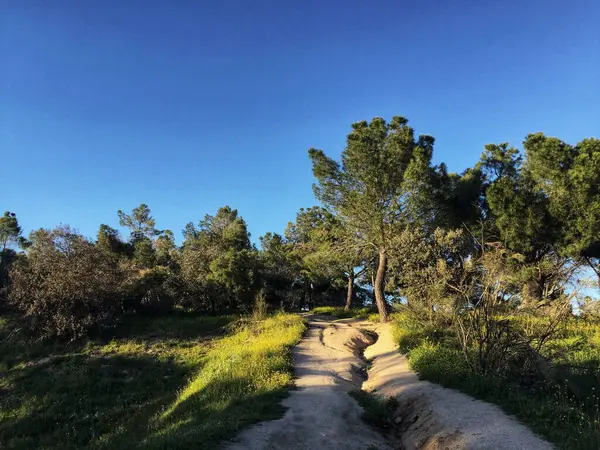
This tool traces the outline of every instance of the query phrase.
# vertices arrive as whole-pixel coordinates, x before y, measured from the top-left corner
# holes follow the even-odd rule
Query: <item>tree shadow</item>
[[[200,316],[192,314],[172,314],[159,317],[145,317],[139,316],[128,318],[116,329],[93,338],[72,342],[57,340],[32,342],[24,333],[18,333],[18,322],[5,318],[0,329],[0,448],[130,448],[138,446],[151,432],[149,425],[158,414],[176,400],[178,391],[184,388],[190,376],[198,371],[205,346],[201,342],[224,332],[225,328],[235,320],[234,316]]]
[[[159,360],[152,356],[131,356],[127,355],[101,356],[74,354],[61,356],[30,366],[11,370],[9,375],[3,375],[3,390],[0,396],[0,436],[3,448],[25,449],[38,448],[119,448],[119,436],[126,435],[129,444],[143,439],[147,432],[147,424],[150,418],[166,405],[173,401],[178,390],[184,386],[189,370],[167,360]]]
[[[140,444],[140,448],[151,449],[169,449],[173,448],[184,449],[213,449],[225,440],[232,438],[245,427],[261,421],[280,419],[287,410],[281,403],[289,394],[286,388],[276,388],[256,393],[249,385],[249,380],[245,378],[223,380],[214,380],[177,405],[168,415],[157,421],[154,432]]]

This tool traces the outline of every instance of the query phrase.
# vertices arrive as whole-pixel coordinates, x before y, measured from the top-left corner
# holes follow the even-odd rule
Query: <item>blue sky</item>
[[[172,228],[178,237],[186,222],[195,221],[227,204],[238,209],[248,223],[254,240],[267,231],[281,232],[300,207],[313,206],[312,175],[306,149],[314,146],[339,157],[351,122],[375,117],[407,116],[417,132],[436,136],[435,162],[445,161],[451,170],[460,171],[475,163],[485,143],[508,141],[517,146],[528,132],[542,131],[573,143],[600,132],[600,1],[422,1],[176,1],[41,2],[43,1],[0,1],[0,165],[3,179],[0,209],[16,212],[25,230],[67,223],[93,237],[100,223],[118,226],[117,209],[129,210],[143,202],[151,207],[159,228]]]

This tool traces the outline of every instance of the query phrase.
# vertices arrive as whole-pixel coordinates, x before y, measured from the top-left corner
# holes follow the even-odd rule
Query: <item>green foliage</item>
[[[247,225],[243,218],[238,216],[238,211],[226,206],[219,209],[216,215],[212,216],[207,214],[203,220],[200,220],[197,227],[191,222],[186,225],[184,232],[185,241],[184,245],[201,247],[208,254],[210,258],[214,258],[220,253],[232,249],[236,251],[247,250],[251,250],[250,236],[247,230]]]
[[[26,325],[39,336],[46,337],[60,335],[79,337],[92,328],[96,329],[112,325],[121,310],[119,287],[122,274],[115,261],[83,237],[65,225],[51,230],[40,229],[32,234],[31,239],[33,243],[29,250],[27,260],[22,264],[17,265],[11,272],[11,288],[9,294],[9,302],[21,312]]]
[[[224,289],[224,300],[226,300],[228,308],[239,307],[243,309],[249,309],[251,305],[258,288],[258,281],[256,273],[256,255],[254,251],[244,249],[237,252],[232,248],[225,253],[219,256],[210,263],[210,273],[206,280]]]
[[[134,209],[131,214],[127,214],[121,210],[118,210],[119,221],[120,225],[129,228],[131,233],[131,242],[134,242],[143,237],[145,237],[149,239],[156,235],[160,234],[160,231],[155,229],[155,221],[151,214],[150,208],[146,204],[142,204]]]
[[[132,256],[133,252],[133,247],[129,244],[123,242],[119,234],[118,230],[107,225],[101,224],[97,235],[96,246],[104,252],[118,260],[124,259]]]
[[[467,169],[462,174],[448,173],[445,164],[441,163],[435,170],[435,174],[433,178],[433,203],[429,212],[433,214],[425,224],[425,229],[429,232],[438,227],[449,230],[458,228],[475,226],[482,217],[483,204],[483,192],[484,176],[480,168]]]
[[[506,178],[513,179],[517,178],[521,167],[523,158],[515,147],[508,147],[508,143],[503,143],[498,145],[494,144],[489,144],[485,145],[485,149],[480,158],[478,166],[486,175],[488,181],[493,182],[497,180]]]
[[[0,218],[0,310],[3,306],[3,301],[6,294],[6,288],[9,282],[8,274],[12,265],[17,258],[17,253],[13,248],[18,245],[23,248],[28,246],[28,241],[21,236],[22,231],[15,213],[7,211]]]
[[[264,286],[264,292],[268,303],[275,304],[282,304],[292,309],[301,303],[303,292],[297,289],[292,288],[300,279],[302,268],[302,260],[294,248],[294,244],[288,241],[279,234],[267,233],[260,238],[262,250],[259,254],[259,263],[260,277]]]
[[[125,285],[124,290],[126,297],[126,306],[143,312],[155,314],[168,312],[172,310],[182,294],[182,280],[168,268],[161,267],[157,267],[152,269],[145,271],[139,276],[134,277]]]
[[[383,291],[387,260],[386,252],[389,246],[389,239],[398,231],[406,227],[410,221],[419,222],[422,208],[430,196],[433,172],[430,166],[433,149],[433,137],[422,136],[415,140],[413,128],[409,128],[407,119],[395,116],[389,124],[382,118],[375,118],[369,124],[365,121],[353,124],[351,133],[347,136],[347,145],[342,154],[341,164],[325,155],[322,150],[310,149],[309,154],[313,167],[313,173],[318,182],[314,187],[315,195],[342,219],[354,237],[354,244],[357,248],[375,250],[379,255],[379,266],[374,288],[381,319],[385,321],[388,317]]]
[[[495,219],[495,224],[501,239],[509,248],[526,256],[529,261],[536,261],[551,251],[554,240],[555,227],[549,212],[548,200],[542,192],[535,188],[531,179],[524,173],[518,179],[504,178],[498,179],[487,188],[486,197],[492,214]]]
[[[5,211],[3,216],[0,219],[0,246],[2,247],[2,251],[6,250],[9,246],[17,244],[22,233],[22,229],[19,224],[15,213],[7,211]]]
[[[427,380],[439,383],[455,383],[460,380],[471,375],[470,369],[463,356],[462,352],[455,348],[449,348],[438,344],[434,344],[429,341],[424,341],[423,343],[414,347],[409,353],[411,366],[417,373],[427,373]],[[414,345],[418,342],[414,336],[409,345]],[[407,345],[408,341],[405,336],[403,345]]]
[[[136,268],[141,269],[146,269],[150,268],[154,266],[156,261],[156,257],[152,241],[146,237],[142,237],[134,241],[133,246],[133,263]]]
[[[255,321],[265,319],[268,309],[268,307],[265,296],[264,291],[261,290],[256,296],[252,314],[252,316]]]
[[[255,249],[252,248],[245,221],[238,215],[237,211],[227,206],[219,209],[215,216],[206,215],[197,226],[189,222],[184,231],[185,240],[182,247],[180,264],[182,277],[192,295],[197,296],[199,301],[192,301],[197,307],[210,309],[239,308],[249,310],[259,286],[257,271],[258,267],[258,260]]]
[[[448,284],[459,280],[465,264],[475,249],[471,238],[462,229],[446,231],[437,227],[431,234],[419,229],[404,230],[393,238],[390,254],[390,275],[388,283],[399,288],[406,299],[406,312],[410,314],[413,320],[426,323],[430,326],[439,327],[447,326],[450,322],[455,309],[456,293]]]
[[[556,247],[560,254],[575,258],[584,257],[600,278],[600,223],[598,219],[600,212],[600,140],[592,138],[586,139],[574,146],[566,143],[557,138],[548,137],[541,133],[529,134],[524,143],[527,160],[526,164],[536,185],[543,191],[549,202],[549,211],[557,225]]]
[[[353,398],[363,407],[364,411],[361,418],[368,424],[384,430],[389,430],[394,427],[393,416],[399,406],[398,400],[394,397],[388,397],[387,399],[383,400],[371,393],[361,390],[354,390],[349,392],[349,395]]]
[[[337,319],[349,318],[370,319],[372,318],[373,313],[377,312],[375,308],[370,307],[356,308],[347,310],[343,307],[326,306],[314,307],[310,312],[313,314],[333,317]]]
[[[485,193],[488,221],[492,232],[510,249],[526,256],[529,261],[536,261],[552,250],[552,244],[554,240],[555,225],[550,215],[548,199],[540,189],[536,186],[529,170],[522,170],[523,159],[517,150],[504,143],[499,145],[490,144],[486,146],[477,167],[482,170],[486,177]]]
[[[165,230],[162,235],[155,240],[154,245],[156,252],[156,263],[161,266],[168,267],[176,267],[179,259],[179,254],[175,243],[173,231],[169,230]]]
[[[402,352],[407,354],[411,367],[424,379],[441,384],[446,387],[460,390],[477,398],[497,404],[541,435],[563,449],[597,449],[600,442],[600,404],[596,393],[600,388],[600,381],[597,376],[600,362],[600,327],[573,318],[542,347],[542,354],[563,370],[564,383],[532,383],[533,380],[517,373],[488,373],[474,372],[466,362],[455,335],[432,333],[431,329],[422,329],[416,322],[407,320],[405,315],[395,315],[395,334]],[[548,327],[550,318],[526,315],[511,318],[512,327],[524,333],[535,333]],[[566,381],[571,380],[579,389],[578,395],[571,392]]]
[[[321,292],[327,291],[327,296],[331,300],[336,297],[335,293],[347,287],[347,305],[354,296],[354,282],[357,277],[356,268],[361,272],[360,266],[364,260],[364,256],[349,239],[348,230],[344,223],[325,208],[315,206],[307,209],[301,208],[294,222],[290,222],[285,230],[286,242],[297,265],[297,274],[293,284],[301,286],[310,307],[316,303]],[[319,289],[314,288],[319,285]]]

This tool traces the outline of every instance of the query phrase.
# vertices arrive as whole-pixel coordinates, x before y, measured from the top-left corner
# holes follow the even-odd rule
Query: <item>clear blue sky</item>
[[[313,205],[312,175],[306,149],[314,146],[339,157],[351,122],[381,116],[405,115],[418,132],[436,136],[435,162],[445,161],[452,171],[461,171],[476,161],[485,143],[508,141],[518,146],[528,132],[542,131],[573,143],[600,134],[600,2],[595,0],[433,1],[416,0],[324,1],[101,1],[0,1],[0,143],[2,178],[0,209],[15,211],[26,230],[66,223],[93,237],[100,223],[118,225],[116,209],[129,210],[143,202],[150,205],[159,228],[172,228],[178,236],[187,221],[195,221],[227,204],[238,209],[248,223],[254,240],[267,231],[282,231],[300,207]]]

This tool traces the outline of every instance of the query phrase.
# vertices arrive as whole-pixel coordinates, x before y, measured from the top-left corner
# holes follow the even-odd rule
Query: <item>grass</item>
[[[399,405],[398,400],[394,397],[388,397],[387,399],[383,400],[377,396],[363,390],[354,390],[349,392],[349,395],[355,399],[363,407],[364,411],[361,418],[368,424],[381,429],[386,430],[393,428],[393,415]]]
[[[371,307],[353,308],[347,312],[344,307],[328,306],[320,306],[311,310],[312,314],[322,315],[332,317],[338,319],[351,318],[355,318],[367,320],[378,321],[379,317],[376,310]]]
[[[305,327],[300,317],[292,315],[278,315],[257,323],[239,321],[234,316],[214,317],[175,314],[164,317],[136,317],[116,330],[111,337],[76,343],[29,343],[12,332],[14,325],[10,318],[0,319],[0,441],[2,448],[19,449],[42,448],[96,448],[100,449],[161,448],[213,448],[220,439],[230,436],[244,426],[262,419],[278,417],[282,412],[279,402],[293,382],[289,349],[300,337]]]
[[[526,385],[514,377],[485,375],[471,371],[451,331],[420,328],[410,324],[404,317],[398,315],[395,319],[396,328],[395,335],[401,351],[407,353],[411,367],[424,379],[464,392],[474,397],[496,404],[561,449],[570,450],[597,450],[600,446],[600,412],[598,394],[600,375],[598,367],[600,360],[599,346],[600,326],[582,323],[574,319],[565,325],[558,335],[545,346],[542,353],[553,361],[557,367],[569,367],[566,373],[582,390],[578,396],[558,385]],[[543,324],[521,323],[516,326],[542,326]]]

